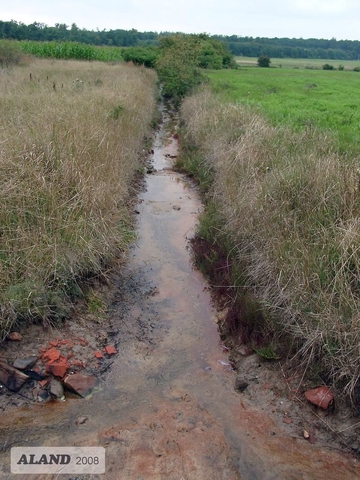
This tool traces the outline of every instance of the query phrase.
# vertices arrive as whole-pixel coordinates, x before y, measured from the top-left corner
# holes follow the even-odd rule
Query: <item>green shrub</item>
[[[259,67],[263,67],[267,68],[270,67],[271,60],[270,59],[268,56],[263,55],[258,58],[257,63]]]
[[[322,67],[323,70],[334,70],[334,66],[329,64],[324,64]]]
[[[122,55],[123,59],[127,62],[132,62],[136,65],[143,65],[149,68],[154,68],[159,54],[157,48],[151,46],[149,47],[130,47],[122,50]]]
[[[23,57],[22,51],[18,43],[14,41],[10,40],[0,40],[0,67],[5,68],[3,67],[8,67],[12,65],[16,65],[20,63]]]

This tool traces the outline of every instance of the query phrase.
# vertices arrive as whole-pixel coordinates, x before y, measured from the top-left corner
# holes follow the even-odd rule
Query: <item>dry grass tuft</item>
[[[98,272],[117,247],[123,249],[131,236],[126,200],[133,175],[140,167],[140,156],[154,111],[154,99],[155,73],[145,69],[122,65],[40,60],[28,66],[0,70],[0,88],[2,95],[0,111],[0,340],[6,335],[16,319],[23,318],[51,319],[66,314],[65,297],[76,293],[77,280],[86,274]]]
[[[225,220],[225,230],[234,248],[239,264],[248,266],[246,270],[247,284],[253,288],[267,315],[280,329],[292,335],[298,347],[298,359],[306,366],[316,361],[324,365],[334,381],[339,382],[348,396],[353,397],[360,378],[360,174],[355,159],[339,157],[334,142],[330,135],[311,129],[296,133],[285,127],[273,127],[255,112],[241,105],[221,104],[206,90],[186,100],[183,105],[182,117],[186,124],[186,142],[199,150],[209,169],[213,169],[215,181],[209,194]]]

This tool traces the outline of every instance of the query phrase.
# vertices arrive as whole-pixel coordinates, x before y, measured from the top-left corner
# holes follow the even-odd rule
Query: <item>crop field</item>
[[[338,71],[274,68],[260,68],[244,67],[237,70],[224,70],[207,73],[210,79],[213,90],[221,94],[224,100],[240,103],[256,108],[258,112],[264,114],[274,125],[290,125],[296,129],[309,128],[327,130],[337,138],[340,152],[356,154],[360,153],[360,112],[358,100],[360,96],[360,73],[352,71]]]
[[[21,48],[24,53],[43,58],[70,59],[96,61],[122,61],[121,49],[118,47],[103,47],[84,44],[76,42],[48,42],[26,41],[19,42]]]

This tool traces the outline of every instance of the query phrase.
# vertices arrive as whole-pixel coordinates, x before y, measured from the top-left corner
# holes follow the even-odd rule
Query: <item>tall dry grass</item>
[[[115,248],[124,248],[130,234],[128,206],[126,202],[134,175],[141,165],[141,154],[154,112],[154,91],[156,79],[153,71],[126,65],[38,60],[28,66],[0,70],[0,90],[2,94],[0,105],[0,341],[17,320],[23,318],[47,319],[66,314],[66,297],[76,292],[78,280],[85,274],[98,272],[113,253]]]
[[[330,134],[310,129],[297,133],[283,126],[274,127],[254,111],[240,105],[220,103],[212,94],[205,90],[185,100],[182,109],[182,118],[186,125],[185,142],[200,153],[206,167],[213,172],[214,182],[208,195],[224,219],[225,228],[238,262],[244,269],[248,287],[254,290],[268,317],[280,329],[290,334],[298,348],[297,356],[305,368],[315,362],[324,366],[334,381],[341,383],[346,394],[352,396],[359,384],[360,374],[360,173],[356,159],[340,157],[336,152],[336,146]]]

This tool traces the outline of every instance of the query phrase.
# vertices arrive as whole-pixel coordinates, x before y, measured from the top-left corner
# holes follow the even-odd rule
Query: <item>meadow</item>
[[[338,138],[340,150],[345,153],[360,154],[360,112],[358,106],[358,100],[360,93],[360,73],[352,71],[337,71],[282,68],[261,68],[243,67],[237,70],[225,70],[208,72],[213,90],[220,94],[225,101],[238,102],[252,107],[265,116],[275,125],[288,125],[298,130],[305,128],[315,128],[329,131]]]
[[[150,126],[154,116],[156,75],[154,71],[123,64],[37,59],[21,66],[0,69],[0,89],[2,93],[0,110],[0,341],[18,320],[39,320],[51,322],[68,315],[73,298],[82,295],[81,281],[90,275],[97,275],[117,252],[122,252],[133,238],[129,201],[134,176],[143,169],[143,155],[144,143],[151,133]]]
[[[229,328],[244,342],[244,323],[252,333],[246,340],[255,343],[261,339],[268,351],[295,358],[304,377],[310,373],[317,383],[336,384],[354,403],[358,402],[358,387],[360,379],[360,229],[359,108],[360,78],[357,72],[243,67],[234,71],[213,71],[208,73],[209,84],[184,101],[181,109],[183,154],[178,164],[200,178],[205,195],[206,210],[200,221],[197,239],[210,245],[210,250],[200,256],[200,261],[214,275],[224,270],[238,316],[229,317]],[[249,293],[258,303],[249,310],[261,312],[250,318],[244,318],[244,296]],[[216,278],[216,284],[220,288],[222,280]]]

